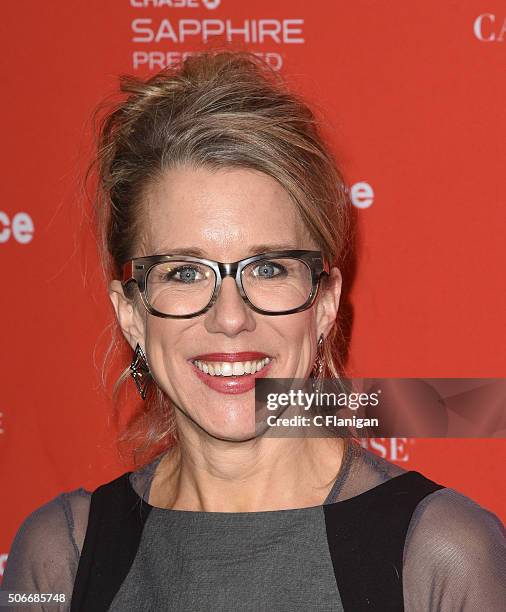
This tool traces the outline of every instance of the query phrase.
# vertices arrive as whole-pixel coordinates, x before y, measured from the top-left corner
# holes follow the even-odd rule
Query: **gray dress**
[[[151,507],[133,562],[109,609],[115,611],[151,610],[196,611],[337,611],[343,609],[325,533],[324,506],[352,499],[404,473],[403,469],[352,443],[347,447],[338,476],[322,505],[308,508],[258,512],[194,512]],[[436,611],[497,612],[506,610],[506,542],[504,528],[499,518],[457,491],[446,488],[430,494],[417,505],[410,521],[404,547],[402,574],[404,605],[406,611]],[[12,591],[65,593],[70,601],[87,526],[91,492],[79,489],[58,496],[32,513],[22,524],[14,540],[6,567],[2,589]],[[147,504],[152,478],[161,456],[147,466],[131,474],[128,480],[137,496]],[[57,606],[30,606],[27,610],[69,610],[68,603]]]

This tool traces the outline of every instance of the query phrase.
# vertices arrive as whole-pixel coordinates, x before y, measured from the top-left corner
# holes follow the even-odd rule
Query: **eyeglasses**
[[[190,256],[183,256],[178,254],[149,256],[132,259],[124,264],[122,284],[124,288],[131,282],[136,283],[144,305],[148,312],[157,317],[185,319],[195,317],[208,311],[217,300],[223,279],[228,276],[233,277],[243,301],[255,312],[268,315],[285,315],[303,311],[313,304],[319,289],[321,275],[329,275],[329,267],[320,251],[298,250],[285,250],[263,253],[231,263],[226,263]]]

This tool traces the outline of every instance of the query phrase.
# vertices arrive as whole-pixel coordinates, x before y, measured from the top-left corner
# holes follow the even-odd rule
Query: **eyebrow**
[[[283,243],[273,243],[271,244],[263,244],[253,245],[248,248],[245,256],[261,254],[265,252],[289,250],[298,250],[302,248],[295,245]],[[157,249],[152,255],[167,255],[175,254],[209,259],[209,258],[205,251],[197,247],[163,248]]]

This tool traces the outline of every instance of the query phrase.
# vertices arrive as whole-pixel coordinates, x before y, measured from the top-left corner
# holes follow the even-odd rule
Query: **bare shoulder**
[[[470,610],[485,609],[489,611],[501,610],[506,598],[506,534],[503,523],[498,516],[456,490],[445,488],[430,494],[418,505],[412,517],[405,544],[403,569],[406,603],[406,609],[415,609],[422,601],[426,609]]]
[[[30,588],[37,591],[51,588],[51,592],[69,593],[73,584],[87,527],[91,496],[91,492],[81,488],[62,493],[33,511],[22,522],[15,536],[9,553],[2,583],[2,588],[12,590],[25,590]]]

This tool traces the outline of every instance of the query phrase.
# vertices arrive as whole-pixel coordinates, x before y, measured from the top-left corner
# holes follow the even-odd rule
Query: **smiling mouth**
[[[225,377],[250,375],[260,371],[272,361],[268,356],[262,359],[246,361],[233,361],[235,362],[225,361],[221,362],[217,361],[213,361],[193,360],[192,363],[202,372],[210,376],[218,376]]]

